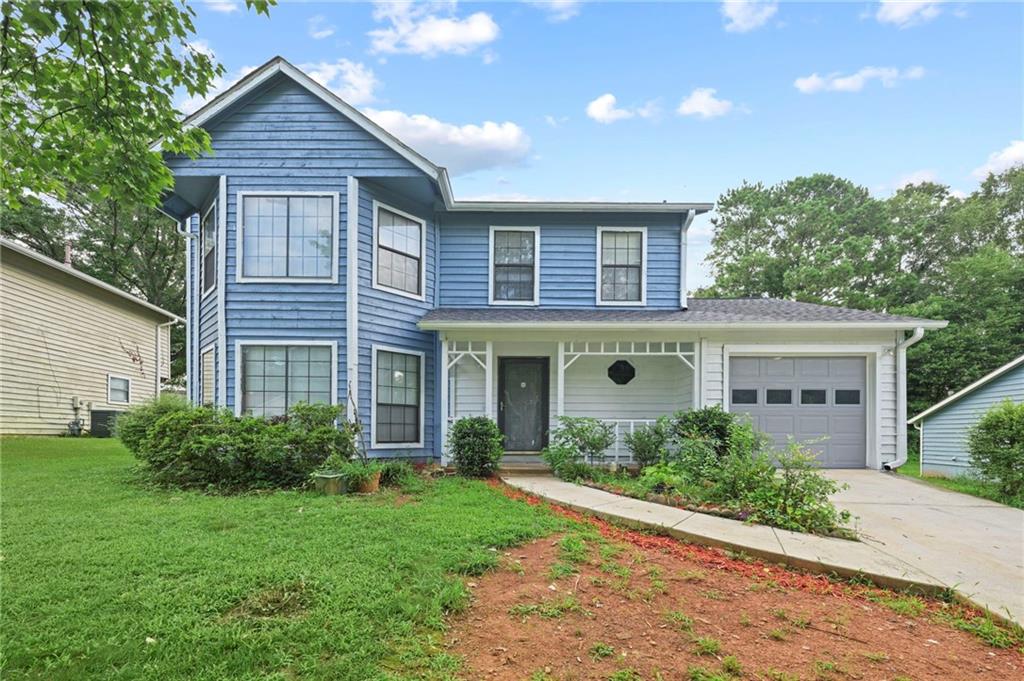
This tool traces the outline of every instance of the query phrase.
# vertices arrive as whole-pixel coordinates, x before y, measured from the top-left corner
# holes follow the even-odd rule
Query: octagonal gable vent
[[[618,360],[609,366],[607,373],[609,378],[618,385],[626,385],[636,377],[636,371],[632,364],[625,360]]]

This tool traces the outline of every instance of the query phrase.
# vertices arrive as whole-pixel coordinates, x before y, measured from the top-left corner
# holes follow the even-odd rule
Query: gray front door
[[[755,428],[771,436],[777,446],[785,446],[790,436],[816,453],[822,466],[833,468],[862,468],[866,466],[866,375],[865,358],[858,357],[732,357],[729,364],[730,412],[749,414]]]
[[[538,452],[547,445],[548,396],[548,381],[549,373],[548,358],[499,358],[499,426],[505,437],[505,450],[512,452]]]

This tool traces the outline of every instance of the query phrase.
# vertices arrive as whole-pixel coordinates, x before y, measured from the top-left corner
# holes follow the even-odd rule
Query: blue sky
[[[265,17],[246,12],[242,0],[197,2],[197,49],[211,50],[227,69],[221,88],[278,53],[302,68],[436,162],[450,167],[456,198],[710,201],[745,180],[771,183],[820,170],[845,176],[884,197],[906,181],[937,180],[965,193],[974,189],[985,171],[1024,161],[1024,7],[1017,3],[893,2],[826,3],[748,2],[669,4],[550,2],[372,4],[283,1]],[[691,236],[692,287],[708,281],[700,263],[709,243],[707,217],[696,220]],[[189,111],[200,103],[183,97],[180,104]]]

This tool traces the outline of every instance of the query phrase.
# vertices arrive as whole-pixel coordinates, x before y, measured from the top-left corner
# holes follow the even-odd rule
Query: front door
[[[547,442],[549,359],[545,358],[499,358],[499,379],[498,383],[499,409],[499,426],[505,438],[505,450],[511,452],[537,452],[544,448]]]

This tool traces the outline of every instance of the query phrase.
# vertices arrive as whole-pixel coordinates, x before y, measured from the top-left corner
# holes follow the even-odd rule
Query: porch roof
[[[421,318],[419,327],[428,330],[448,330],[478,328],[527,328],[571,326],[575,328],[744,328],[761,328],[767,326],[786,328],[818,328],[822,327],[910,329],[920,327],[930,329],[943,328],[949,322],[824,305],[766,298],[738,298],[734,299],[690,298],[688,309],[627,309],[615,308],[593,309],[584,308],[568,309],[507,307],[473,308],[440,308],[430,311]]]

